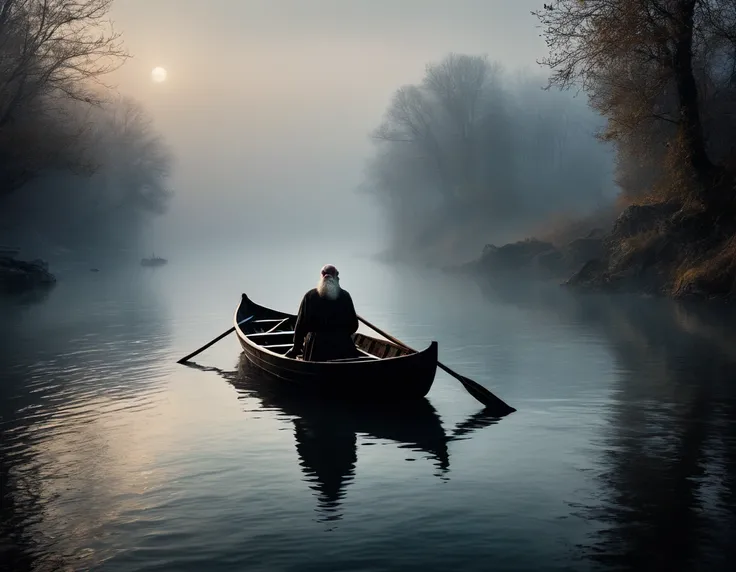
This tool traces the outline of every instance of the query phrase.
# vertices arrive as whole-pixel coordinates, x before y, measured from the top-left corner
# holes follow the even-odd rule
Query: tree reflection
[[[299,461],[303,473],[317,497],[318,520],[326,522],[342,519],[342,505],[348,486],[354,479],[357,460],[357,435],[398,443],[400,447],[424,454],[434,464],[436,477],[447,478],[450,466],[449,442],[466,438],[473,432],[497,423],[499,419],[484,411],[480,411],[455,427],[451,434],[446,433],[436,409],[425,399],[401,403],[374,405],[345,401],[333,400],[267,377],[251,366],[242,353],[236,371],[229,372],[211,367],[187,364],[205,371],[216,371],[231,383],[239,393],[239,398],[256,398],[262,408],[276,411],[291,418]]]
[[[736,558],[733,540],[736,527],[736,349],[735,310],[715,303],[697,304],[627,296],[580,295],[555,287],[485,282],[480,285],[486,297],[507,303],[547,310],[550,317],[602,335],[612,349],[619,373],[611,399],[601,412],[608,425],[594,440],[596,479],[600,494],[578,514],[598,525],[599,531],[582,550],[587,557],[605,568],[628,570],[733,570]]]

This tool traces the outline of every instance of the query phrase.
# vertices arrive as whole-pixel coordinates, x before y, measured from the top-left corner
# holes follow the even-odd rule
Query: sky
[[[198,237],[229,239],[241,232],[287,236],[287,240],[355,236],[370,237],[382,233],[380,217],[371,202],[354,191],[362,179],[365,161],[371,150],[368,134],[377,126],[393,92],[403,84],[419,82],[426,64],[452,52],[487,55],[511,70],[541,71],[536,62],[546,51],[531,10],[542,6],[541,0],[246,0],[117,0],[110,14],[132,57],[111,79],[117,90],[142,102],[173,151],[175,162],[171,183],[176,195],[169,215],[158,228],[162,236],[178,242],[196,241]],[[169,75],[163,84],[151,81],[151,69],[162,65]]]

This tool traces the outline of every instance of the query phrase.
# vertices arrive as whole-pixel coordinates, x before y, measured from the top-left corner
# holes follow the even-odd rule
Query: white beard
[[[326,298],[329,300],[336,300],[339,295],[341,289],[339,284],[339,280],[330,276],[321,277],[321,278],[317,286],[317,291],[320,297]]]

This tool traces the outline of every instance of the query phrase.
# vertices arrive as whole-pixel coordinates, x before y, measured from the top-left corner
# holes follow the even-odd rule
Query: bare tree
[[[451,178],[436,130],[437,125],[436,112],[433,103],[419,87],[409,85],[399,88],[395,93],[385,114],[384,120],[378,128],[372,134],[373,139],[377,141],[397,144],[408,144],[420,151],[428,163],[435,169],[442,194],[451,199],[452,193],[452,183]]]
[[[101,102],[100,87],[105,87],[101,80],[102,76],[116,69],[128,55],[122,46],[119,34],[115,32],[107,16],[113,0],[0,0],[0,129],[12,120],[21,107],[30,104],[39,98],[62,98],[94,103]]]
[[[373,135],[374,139],[388,143],[408,143],[420,149],[435,169],[442,193],[449,204],[466,199],[477,198],[481,193],[477,169],[483,159],[479,146],[481,131],[488,126],[486,122],[490,92],[488,88],[496,70],[484,56],[473,56],[451,53],[439,62],[427,64],[422,84],[415,86],[405,86],[396,91],[382,123]]]
[[[551,68],[550,84],[565,88],[577,84],[590,94],[592,104],[609,119],[609,127],[604,136],[614,140],[625,139],[650,122],[667,123],[675,126],[671,142],[681,149],[687,166],[694,177],[696,195],[709,206],[723,203],[728,185],[714,184],[724,171],[714,164],[709,155],[702,118],[703,86],[697,79],[697,64],[707,59],[707,51],[715,36],[725,39],[733,30],[733,0],[556,0],[542,10],[533,12],[542,25],[550,55],[541,62]]]
[[[17,115],[10,124],[0,128],[0,198],[12,193],[46,172],[68,172],[80,175],[91,175],[95,169],[94,162],[90,160],[88,150],[89,125],[79,117],[83,116],[71,102],[60,102],[54,113],[50,115],[43,105],[37,104],[24,106],[24,112]]]
[[[129,98],[119,97],[95,110],[92,118],[95,127],[91,136],[91,145],[96,168],[113,182],[117,192],[109,191],[106,199],[110,208],[131,207],[137,211],[159,214],[164,212],[171,194],[166,185],[172,163],[171,152],[159,134],[154,131],[151,119],[139,103]]]
[[[539,91],[538,79],[522,78],[512,83],[499,66],[483,56],[450,54],[441,60],[427,65],[421,83],[398,88],[391,100],[380,125],[372,134],[377,148],[366,169],[366,187],[378,197],[391,219],[396,247],[411,250],[414,245],[448,237],[448,244],[458,244],[467,239],[481,226],[500,227],[524,219],[525,223],[554,209],[568,208],[572,202],[581,210],[588,210],[591,201],[598,201],[608,175],[606,164],[611,158],[604,145],[591,145],[596,119],[588,106],[579,104],[580,114],[575,114],[568,96]]]
[[[435,102],[450,138],[455,139],[451,147],[453,151],[451,159],[454,166],[456,191],[460,198],[477,198],[479,181],[475,167],[478,161],[478,142],[479,131],[488,108],[487,103],[484,98],[487,94],[487,84],[491,78],[493,70],[485,57],[451,53],[439,62],[428,64],[422,85]]]
[[[484,88],[491,72],[487,58],[482,56],[473,56],[451,53],[440,62],[427,65],[423,86],[436,97],[445,112],[457,126],[458,134],[464,140],[470,139],[479,114],[482,110]]]
[[[80,118],[85,114],[83,108],[101,104],[106,98],[102,77],[117,68],[127,56],[107,17],[112,0],[0,0],[0,196],[13,192],[45,171],[66,170],[81,174],[90,174],[94,165],[88,160],[85,148],[89,125]]]

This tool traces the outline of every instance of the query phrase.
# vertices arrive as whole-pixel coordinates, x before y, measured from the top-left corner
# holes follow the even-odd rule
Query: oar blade
[[[452,370],[442,363],[437,360],[437,366],[441,369],[461,382],[467,391],[490,411],[492,410],[496,415],[501,416],[507,415],[517,410],[507,404],[484,387]],[[396,338],[385,332],[358,315],[358,320],[390,341],[409,350],[416,351],[411,348]]]
[[[486,406],[488,410],[500,415],[507,415],[516,411],[516,409],[510,406],[487,389],[476,382],[464,376],[458,374],[457,378],[463,385],[468,392],[481,403]]]

